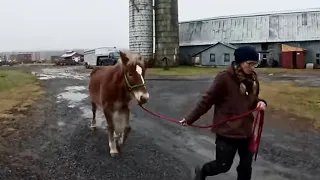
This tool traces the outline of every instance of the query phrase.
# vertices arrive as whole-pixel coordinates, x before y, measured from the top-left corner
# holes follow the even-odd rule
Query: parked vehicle
[[[7,60],[9,61],[3,60],[0,61],[0,66],[12,66],[18,64],[18,62],[17,61],[13,61]]]
[[[71,59],[66,60],[64,59],[60,59],[56,61],[55,64],[60,66],[67,65],[76,65],[79,64],[75,61]]]
[[[93,68],[96,66],[108,66],[116,64],[118,60],[120,57],[119,51],[114,47],[110,48],[111,47],[101,47],[103,48],[98,48],[84,51],[84,62],[85,68]]]

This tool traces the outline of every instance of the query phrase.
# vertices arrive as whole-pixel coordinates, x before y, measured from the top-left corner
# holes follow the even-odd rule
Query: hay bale
[[[307,63],[306,65],[306,69],[314,69],[314,63]]]

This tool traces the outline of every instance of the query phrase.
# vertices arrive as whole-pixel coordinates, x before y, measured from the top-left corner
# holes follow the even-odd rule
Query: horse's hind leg
[[[97,106],[93,101],[91,102],[92,106],[92,114],[93,114],[91,122],[91,128],[92,130],[96,130],[96,114]]]
[[[120,145],[123,145],[126,141],[131,131],[131,128],[128,124],[127,128],[126,126],[122,135]]]

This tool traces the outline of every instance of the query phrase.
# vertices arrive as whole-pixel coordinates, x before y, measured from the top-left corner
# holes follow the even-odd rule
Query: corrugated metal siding
[[[180,46],[211,44],[220,41],[231,43],[251,43],[274,42],[301,41],[305,41],[320,40],[320,11],[316,12],[309,12],[286,14],[260,15],[260,16],[235,17],[219,19],[215,19],[200,21],[184,22],[179,24],[180,40]]]

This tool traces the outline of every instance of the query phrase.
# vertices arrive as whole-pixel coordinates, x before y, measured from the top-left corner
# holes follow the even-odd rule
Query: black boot
[[[196,166],[194,170],[194,172],[193,179],[191,180],[205,180],[205,176],[203,174],[202,170],[200,166]]]

